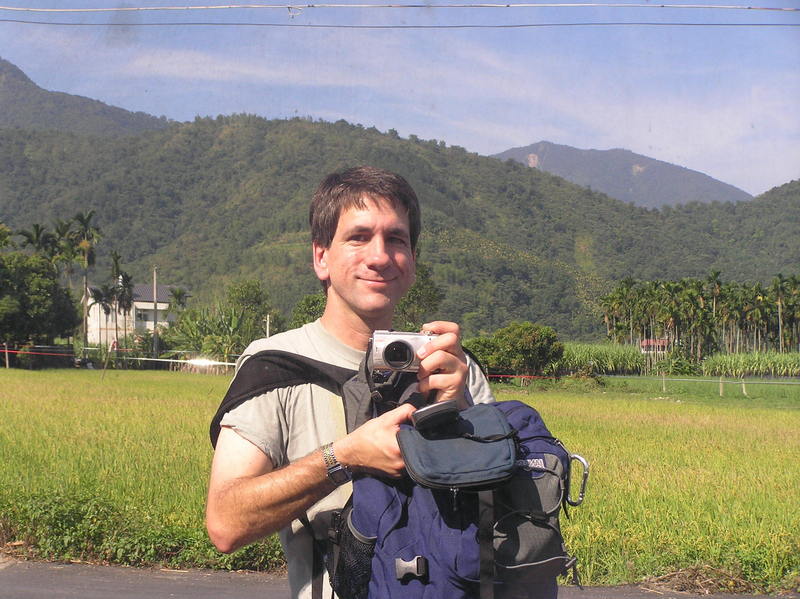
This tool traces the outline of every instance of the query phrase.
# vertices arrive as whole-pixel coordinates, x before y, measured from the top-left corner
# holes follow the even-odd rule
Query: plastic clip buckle
[[[396,578],[401,581],[407,577],[411,577],[423,579],[427,577],[428,573],[428,560],[422,556],[416,556],[408,561],[402,560],[400,557],[395,559]]]

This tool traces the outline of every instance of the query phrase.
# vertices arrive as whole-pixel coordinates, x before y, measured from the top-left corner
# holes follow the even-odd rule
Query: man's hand
[[[441,321],[424,324],[421,330],[439,335],[416,353],[421,362],[418,374],[419,382],[419,390],[423,392],[436,391],[435,401],[439,402],[452,399],[457,401],[459,408],[466,408],[465,390],[468,371],[466,357],[460,343],[460,328],[456,323]]]
[[[411,415],[416,409],[412,404],[404,404],[394,409],[368,421],[348,435],[334,443],[334,452],[339,462],[355,471],[369,472],[397,477],[402,475],[405,467],[396,438],[401,423],[409,421]]]

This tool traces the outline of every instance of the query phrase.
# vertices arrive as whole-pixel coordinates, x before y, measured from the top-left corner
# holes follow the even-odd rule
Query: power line
[[[565,22],[506,24],[462,24],[440,25],[365,25],[331,24],[228,22],[193,22],[189,21],[140,23],[99,23],[40,21],[9,19],[0,19],[0,22],[33,25],[80,27],[250,27],[281,28],[336,29],[357,29],[372,30],[393,29],[397,30],[426,29],[511,29],[538,28],[577,27],[734,27],[738,28],[749,27],[767,27],[771,28],[790,27],[800,27],[800,23],[754,23],[684,22],[628,22],[624,21],[606,22]]]
[[[266,9],[303,10],[319,8],[418,9],[429,9],[514,8],[637,8],[727,10],[752,10],[790,12],[800,12],[800,7],[777,7],[742,5],[683,4],[619,3],[584,2],[580,3],[510,3],[458,3],[436,4],[353,4],[349,3],[281,4],[242,4],[220,5],[170,6],[56,8],[0,6],[0,10],[21,12],[52,13],[132,12],[141,11],[176,11]]]

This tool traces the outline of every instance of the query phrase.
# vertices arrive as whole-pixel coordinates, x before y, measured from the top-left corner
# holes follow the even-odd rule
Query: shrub
[[[490,337],[481,337],[465,342],[465,347],[474,353],[492,374],[536,375],[543,372],[554,362],[562,357],[564,350],[563,344],[557,341],[557,336],[553,328],[528,322],[513,322],[512,324],[497,331]]]

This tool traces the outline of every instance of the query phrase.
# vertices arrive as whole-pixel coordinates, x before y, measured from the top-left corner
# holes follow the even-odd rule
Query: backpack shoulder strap
[[[264,350],[253,355],[242,364],[231,383],[211,423],[210,430],[211,444],[215,446],[220,430],[220,422],[225,414],[251,398],[276,389],[309,383],[316,384],[334,393],[341,394],[342,384],[356,374],[356,371],[322,362],[294,353],[276,350]]]

